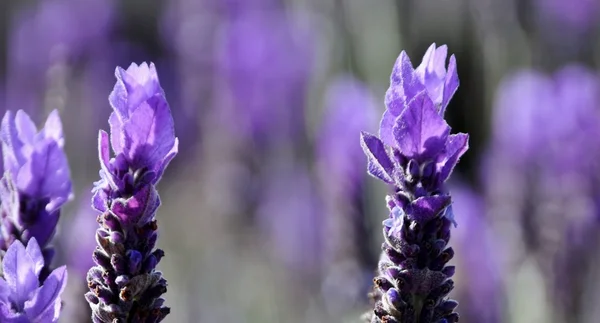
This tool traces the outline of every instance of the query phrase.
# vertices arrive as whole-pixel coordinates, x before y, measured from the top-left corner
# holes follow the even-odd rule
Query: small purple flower
[[[380,129],[380,138],[365,132],[361,133],[361,145],[368,158],[368,172],[395,188],[386,200],[391,213],[390,218],[384,222],[384,238],[383,251],[379,264],[379,275],[374,279],[376,304],[373,312],[367,315],[368,320],[374,323],[389,322],[407,322],[437,323],[458,321],[458,314],[453,311],[458,303],[446,297],[453,288],[454,267],[445,265],[454,255],[453,249],[448,246],[451,224],[456,225],[451,208],[451,197],[444,185],[458,161],[468,148],[468,134],[450,134],[450,128],[443,118],[444,110],[458,85],[455,60],[451,56],[449,72],[445,71],[446,46],[436,49],[433,44],[423,58],[424,63],[414,70],[405,52],[401,53],[392,73],[391,84],[386,96],[387,109],[383,116]]]
[[[46,265],[41,251],[36,239],[32,237],[26,247],[19,241],[15,241],[8,249],[2,260],[3,276],[0,280],[0,322],[24,323],[31,322],[58,322],[61,308],[61,295],[67,283],[67,271],[65,265],[52,271],[41,285],[39,278],[42,270]]]
[[[117,81],[109,99],[113,111],[109,119],[111,129],[110,144],[115,154],[115,158],[110,158],[108,133],[100,131],[99,137],[100,181],[96,182],[93,192],[92,206],[101,213],[98,217],[101,227],[95,232],[98,245],[92,256],[96,265],[89,270],[87,279],[90,291],[85,295],[93,311],[93,321],[97,323],[103,322],[126,321],[160,322],[171,310],[163,306],[164,300],[161,295],[166,292],[166,281],[156,267],[165,252],[154,248],[158,237],[155,217],[160,201],[155,185],[160,179],[167,165],[177,153],[178,141],[174,133],[174,126],[169,106],[159,82],[154,64],[143,63],[139,65],[133,64],[126,70],[118,67],[115,73]]]
[[[63,150],[64,142],[61,122],[56,110],[50,114],[43,129],[38,132],[33,122],[25,112],[19,110],[14,116],[10,110],[5,113],[0,129],[0,139],[2,143],[3,161],[5,172],[0,182],[1,213],[2,229],[0,233],[0,249],[7,250],[14,241],[19,240],[23,243],[27,243],[31,238],[35,237],[40,246],[44,249],[45,264],[49,266],[55,251],[47,246],[54,234],[60,214],[60,207],[72,197],[70,174],[66,156]],[[42,278],[48,273],[44,271]]]

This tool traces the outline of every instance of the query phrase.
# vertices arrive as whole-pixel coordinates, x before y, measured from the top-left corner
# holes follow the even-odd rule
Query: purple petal
[[[123,135],[123,122],[121,118],[117,112],[112,112],[109,118],[110,133],[110,140],[112,148],[115,154],[120,154],[125,146],[125,138]]]
[[[450,129],[446,122],[438,113],[432,102],[424,90],[414,100],[410,101],[407,108],[398,119],[394,129],[394,136],[398,144],[399,149],[404,156],[410,159],[415,159],[419,161],[429,160],[437,154],[444,148]]]
[[[164,172],[164,171],[172,159],[177,155],[178,151],[178,147],[179,141],[176,137],[173,146],[170,150],[157,168],[156,171],[156,175],[152,182],[154,184],[155,184],[159,181],[162,176]]]
[[[385,97],[385,103],[387,108],[391,113],[391,114],[396,116],[400,115],[405,107],[406,102],[414,97],[425,89],[425,87],[419,79],[406,52],[403,51],[395,62],[390,80],[390,86],[387,91]]]
[[[460,83],[459,81],[456,63],[456,59],[454,55],[451,55],[449,63],[444,82],[443,98],[440,113],[443,116],[446,108],[449,102],[458,88]]]
[[[173,148],[175,144],[174,125],[168,104],[162,96],[155,96],[147,102],[140,105],[133,113],[128,121],[123,124],[124,133],[126,137],[126,145],[124,152],[135,168],[148,167],[155,171],[161,163]]]
[[[446,209],[444,213],[444,217],[448,219],[454,226],[455,228],[458,226],[456,221],[453,209],[453,205],[449,205],[447,209]]]
[[[129,115],[127,105],[127,90],[124,83],[122,79],[122,68],[118,66],[115,70],[115,76],[117,80],[113,89],[109,96],[109,102],[114,111],[120,116],[126,117],[127,119]]]
[[[0,278],[0,304],[9,302],[9,299],[8,299],[11,294],[10,286],[8,284],[3,278]]]
[[[444,160],[439,179],[441,182],[445,182],[448,178],[461,156],[467,151],[469,147],[468,142],[469,137],[468,134],[460,133],[458,134],[453,134],[448,137],[448,141],[446,145],[446,159]]]
[[[27,113],[22,110],[18,110],[15,117],[15,125],[19,139],[26,144],[33,144],[34,140],[37,130],[35,125]]]
[[[159,82],[154,63],[151,63],[149,67],[146,61],[139,65],[133,63],[125,70],[118,66],[114,74],[117,78],[117,82],[109,98],[111,105],[120,116],[123,122],[131,118],[131,114],[139,107],[141,103],[147,100],[155,94],[163,94]]]
[[[114,200],[111,209],[114,213],[121,221],[124,226],[135,224],[143,225],[155,214],[156,210],[160,204],[158,194],[152,185],[145,186],[133,196],[127,199],[122,199],[122,198]]]
[[[46,208],[49,212],[57,208],[69,199],[71,192],[71,187],[70,174],[66,157],[64,151],[59,147],[57,142],[46,139],[44,144],[40,144],[36,145],[30,159],[20,168],[17,178],[17,188],[21,191],[33,197],[52,197]]]
[[[405,214],[403,210],[399,207],[394,207],[390,213],[390,217],[382,222],[383,226],[390,228],[387,235],[391,236],[395,235],[401,231],[404,225],[404,220]]]
[[[29,255],[35,264],[34,269],[36,276],[38,276],[41,270],[44,266],[44,258],[37,240],[35,238],[31,238],[33,239],[30,239],[26,247],[26,251]]]
[[[49,115],[45,123],[42,133],[45,138],[49,138],[57,142],[60,148],[63,148],[64,144],[63,132],[62,129],[62,123],[59,115],[57,110],[53,110]]]
[[[444,80],[446,73],[446,68],[445,68],[447,52],[447,46],[445,45],[436,48],[436,44],[434,42],[428,49],[423,58],[422,62],[415,70],[420,80],[427,90],[429,96],[436,106],[440,106],[443,100]]]
[[[384,143],[389,146],[395,146],[396,142],[393,133],[393,128],[399,115],[395,115],[389,110],[385,110],[380,123],[379,136]]]
[[[54,270],[44,282],[44,284],[36,290],[31,299],[25,302],[25,311],[28,317],[34,322],[57,322],[60,313],[61,303],[60,296],[66,286],[67,280],[67,275],[66,266],[62,266]]]
[[[429,221],[433,219],[437,216],[449,205],[451,200],[449,195],[437,195],[435,196],[431,196],[421,197],[417,199],[410,204],[411,209],[407,214],[408,218],[415,221],[420,223],[424,223]]]
[[[24,144],[19,139],[17,130],[11,110],[5,112],[2,122],[0,136],[2,143],[3,161],[5,170],[10,171],[13,176],[16,176],[21,163],[24,161],[24,157],[21,151]]]
[[[101,164],[101,168],[107,172],[108,172],[109,168],[110,155],[108,134],[105,131],[101,130],[99,131],[98,140],[98,147],[99,159]]]
[[[393,183],[393,172],[394,166],[387,153],[383,142],[373,135],[369,134],[365,132],[361,132],[361,146],[368,159],[368,173],[377,178],[378,178],[387,183]]]
[[[3,266],[4,278],[12,291],[11,299],[15,302],[21,304],[28,300],[30,295],[38,286],[38,278],[35,272],[37,259],[35,260],[28,254],[24,245],[19,240],[15,240],[8,249],[3,259]]]

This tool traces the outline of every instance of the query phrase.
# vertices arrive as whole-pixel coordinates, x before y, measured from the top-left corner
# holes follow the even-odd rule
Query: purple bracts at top
[[[90,291],[85,295],[93,311],[92,318],[94,322],[159,322],[170,312],[169,308],[163,306],[164,300],[161,295],[166,292],[166,281],[156,267],[165,252],[155,248],[158,235],[155,217],[160,201],[155,185],[160,179],[167,165],[177,153],[178,141],[174,133],[174,125],[170,110],[153,64],[142,63],[141,65],[132,64],[127,70],[118,67],[115,73],[117,81],[109,99],[113,111],[109,119],[111,135],[101,130],[99,136],[100,181],[95,183],[92,202],[94,208],[101,213],[98,217],[100,227],[96,233],[98,245],[92,256],[96,265],[89,270],[87,280]],[[109,142],[116,157],[110,159]]]
[[[36,322],[53,323],[58,322],[61,306],[61,295],[67,283],[67,273],[65,265],[56,269],[49,274],[44,283],[40,284],[39,277],[43,268],[45,267],[44,258],[36,239],[32,237],[26,247],[19,241],[15,241],[8,249],[2,260],[3,276],[0,280],[0,322],[13,323],[23,323]]]
[[[6,251],[14,241],[18,240],[25,244],[34,236],[43,251],[46,269],[50,264],[55,251],[47,246],[54,235],[60,213],[60,207],[72,197],[70,174],[66,156],[63,150],[64,142],[61,122],[56,110],[49,115],[43,129],[38,132],[30,117],[24,111],[20,110],[14,116],[11,111],[7,111],[2,121],[0,129],[0,139],[2,143],[3,163],[5,171],[0,183],[1,214],[0,249]],[[42,281],[49,272],[44,270],[41,275]]]
[[[446,297],[453,288],[454,266],[445,266],[454,254],[449,244],[451,224],[455,223],[451,207],[451,198],[444,185],[458,161],[468,148],[468,135],[463,133],[450,135],[450,128],[443,118],[445,109],[458,86],[455,59],[452,55],[447,71],[445,65],[447,46],[436,48],[434,43],[426,53],[420,66],[414,69],[406,53],[401,53],[394,67],[391,77],[391,84],[386,94],[386,109],[381,124],[379,137],[363,132],[361,136],[361,144],[368,159],[368,172],[393,187],[393,192],[386,198],[391,214],[383,223],[384,242],[378,268],[379,274],[374,280],[376,290],[374,294],[376,302],[374,311],[366,316],[372,323],[389,322],[449,323],[458,321],[458,314],[453,312],[458,303]]]

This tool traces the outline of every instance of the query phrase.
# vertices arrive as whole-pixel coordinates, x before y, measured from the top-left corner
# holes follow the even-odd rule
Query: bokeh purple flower
[[[53,323],[58,322],[61,308],[61,295],[67,282],[67,273],[65,265],[52,271],[42,284],[39,279],[42,269],[46,266],[42,252],[35,238],[28,240],[26,248],[20,241],[15,241],[8,249],[2,260],[3,275],[0,279],[0,322],[24,323],[29,322],[44,322]]]
[[[361,145],[368,158],[368,173],[393,187],[393,191],[387,198],[387,205],[391,213],[389,219],[383,222],[384,243],[378,269],[378,276],[374,279],[375,289],[375,310],[365,317],[372,323],[391,322],[458,322],[458,314],[453,311],[458,303],[447,298],[454,285],[452,278],[455,270],[454,266],[445,266],[454,254],[452,247],[448,247],[451,224],[456,224],[451,207],[451,197],[444,185],[458,161],[468,148],[468,134],[450,134],[450,128],[443,118],[444,110],[458,86],[458,76],[454,77],[456,67],[454,57],[450,58],[451,70],[447,75],[432,72],[444,70],[446,51],[444,46],[438,57],[433,45],[424,57],[427,68],[414,70],[405,52],[401,53],[393,69],[390,88],[386,95],[386,111],[383,116],[380,128],[380,138],[365,132],[361,133]],[[438,86],[427,86],[428,75],[434,75],[439,85],[443,76],[443,91],[438,90]],[[425,70],[424,83],[419,80]]]
[[[96,265],[89,270],[87,279],[90,291],[85,295],[93,311],[92,320],[97,323],[121,320],[159,322],[170,312],[169,308],[163,306],[165,300],[160,296],[166,292],[166,281],[156,267],[165,252],[154,248],[158,237],[156,215],[160,200],[155,185],[160,179],[167,165],[177,153],[178,141],[174,133],[174,126],[169,106],[159,82],[154,64],[143,63],[139,65],[133,64],[126,70],[118,67],[115,73],[117,81],[109,99],[113,111],[109,119],[111,129],[110,144],[116,157],[110,159],[109,134],[100,130],[98,146],[101,169],[101,180],[95,183],[92,206],[102,214],[97,217],[101,226],[96,233],[98,245],[92,256]]]
[[[72,275],[80,275],[84,279],[90,267],[94,266],[94,262],[89,255],[92,254],[96,246],[95,234],[98,224],[96,220],[97,213],[90,205],[90,201],[92,197],[90,190],[85,190],[80,192],[77,203],[77,207],[73,211],[69,220],[64,227],[64,233],[58,236],[63,257]],[[79,234],[67,234],[71,232],[76,232]]]
[[[47,0],[49,1],[30,2],[18,7],[7,21],[9,25],[7,44],[6,83],[6,109],[21,109],[28,113],[37,122],[37,116],[42,114],[45,96],[52,81],[49,82],[52,67],[61,66],[66,68],[66,63],[82,62],[103,51],[107,46],[114,14],[115,1],[95,0]]]
[[[367,86],[350,75],[343,75],[333,79],[327,89],[325,101],[325,111],[316,144],[316,159],[321,199],[325,208],[322,224],[327,235],[324,241],[324,254],[323,259],[324,275],[322,289],[325,306],[332,315],[347,312],[364,302],[364,291],[366,287],[363,277],[372,272],[372,264],[375,259],[364,242],[368,234],[365,223],[364,202],[365,179],[364,166],[366,159],[360,146],[356,144],[356,137],[361,130],[373,128],[376,124],[375,99]]]
[[[321,260],[322,232],[316,229],[322,214],[317,198],[314,193],[314,184],[308,172],[300,166],[272,165],[271,178],[265,185],[263,193],[257,212],[258,220],[260,227],[269,238],[274,257],[277,261],[285,266],[289,271],[307,278],[313,278],[320,269]],[[293,190],[287,189],[292,182]]]
[[[12,33],[9,39],[9,58],[14,69],[31,73],[44,73],[54,63],[61,60],[78,58],[102,47],[109,31],[113,17],[114,1],[94,0],[47,0],[25,8],[15,16],[12,22]],[[85,14],[93,11],[93,15]]]
[[[2,225],[0,245],[1,250],[7,250],[12,243],[17,240],[26,243],[34,236],[43,250],[47,267],[51,261],[55,250],[47,247],[55,232],[60,213],[60,207],[72,197],[70,173],[65,153],[63,152],[64,141],[61,122],[57,110],[50,113],[44,127],[39,132],[29,117],[24,111],[20,110],[14,115],[11,111],[7,111],[2,121],[0,132],[0,139],[2,143],[3,160],[5,172],[0,182],[0,197],[2,201]]]
[[[464,183],[449,185],[454,201],[452,207],[453,211],[460,215],[461,223],[454,231],[453,239],[457,250],[457,263],[463,268],[457,274],[460,286],[457,291],[458,297],[461,302],[461,318],[469,322],[476,322],[497,323],[504,322],[502,314],[504,302],[503,296],[502,263],[505,250],[502,246],[502,242],[492,230],[485,216],[486,207],[484,199]]]
[[[313,37],[306,19],[289,19],[282,10],[254,11],[250,10],[236,16],[224,26],[222,39],[217,48],[219,73],[224,81],[222,96],[229,97],[231,109],[223,112],[232,131],[242,138],[253,139],[259,146],[268,143],[280,144],[292,140],[296,140],[303,135],[304,125],[304,108],[308,83],[312,70],[314,50]]]
[[[494,222],[504,236],[509,237],[507,248],[513,250],[513,262],[527,255],[533,256],[544,274],[557,315],[574,320],[580,315],[582,279],[590,267],[582,260],[587,258],[589,245],[599,233],[600,196],[599,157],[596,147],[600,147],[600,114],[597,109],[597,103],[600,98],[600,78],[597,73],[582,66],[568,65],[549,76],[534,70],[523,70],[506,77],[497,93],[492,142],[483,173]]]
[[[375,120],[375,99],[366,85],[350,76],[343,76],[334,80],[327,90],[326,105],[326,111],[323,117],[323,123],[318,134],[317,153],[318,162],[323,172],[322,176],[328,179],[323,181],[323,185],[330,186],[334,189],[342,189],[345,196],[355,196],[360,193],[362,183],[364,179],[364,164],[366,160],[362,151],[356,143],[356,138],[355,134],[362,130],[371,128]]]

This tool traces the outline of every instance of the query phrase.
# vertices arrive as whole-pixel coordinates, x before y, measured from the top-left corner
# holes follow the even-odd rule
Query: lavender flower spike
[[[4,278],[0,278],[0,322],[10,322],[19,323],[36,322],[53,323],[58,322],[61,306],[61,295],[67,283],[67,273],[65,265],[51,272],[47,279],[40,285],[39,275],[45,265],[41,250],[35,238],[31,238],[26,247],[19,241],[15,241],[7,250],[2,262]]]
[[[405,52],[402,52],[394,68],[386,101],[387,109],[383,117],[380,130],[380,138],[365,132],[361,133],[361,145],[368,158],[368,172],[395,188],[387,198],[387,204],[391,212],[390,217],[383,222],[384,241],[378,268],[378,276],[374,279],[376,304],[373,312],[366,315],[367,320],[373,323],[390,322],[449,323],[458,322],[458,314],[453,311],[459,303],[446,297],[453,288],[454,266],[445,266],[453,255],[453,249],[448,246],[451,224],[455,223],[451,207],[451,198],[444,185],[459,159],[468,148],[468,134],[450,134],[450,128],[443,118],[444,107],[458,86],[458,77],[445,75],[442,105],[437,104],[438,96],[426,86],[428,76],[421,77],[421,69],[414,70]],[[425,70],[442,71],[444,60],[430,60]],[[431,47],[426,56],[432,56]],[[451,57],[451,64],[455,67],[455,62]],[[445,48],[442,57],[446,56]]]
[[[101,130],[99,136],[100,181],[94,184],[92,206],[101,213],[98,217],[100,228],[95,232],[98,245],[92,256],[96,265],[89,270],[87,278],[90,291],[85,295],[92,309],[92,322],[160,322],[171,310],[163,306],[164,300],[161,295],[166,292],[166,281],[156,267],[165,252],[155,248],[158,235],[155,214],[161,202],[155,187],[169,162],[177,153],[178,141],[174,133],[174,125],[170,110],[153,64],[142,63],[141,65],[132,64],[127,70],[118,67],[115,73],[117,81],[109,98],[113,111],[109,119],[111,131],[110,141],[115,157],[109,158],[109,135]]]
[[[64,142],[61,122],[56,110],[49,115],[43,129],[38,132],[30,117],[23,111],[19,110],[13,115],[12,111],[7,111],[2,121],[0,129],[0,139],[2,143],[3,161],[5,171],[0,183],[1,214],[0,249],[6,251],[14,241],[20,241],[25,245],[32,237],[36,239],[43,251],[45,267],[40,276],[42,280],[49,274],[48,268],[54,254],[54,250],[47,246],[54,235],[60,212],[60,207],[72,197],[70,174],[66,156],[63,150]]]

